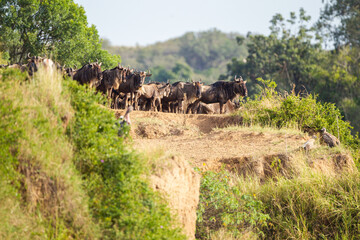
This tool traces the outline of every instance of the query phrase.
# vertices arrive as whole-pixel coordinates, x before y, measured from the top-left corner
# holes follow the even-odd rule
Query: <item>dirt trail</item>
[[[305,141],[305,137],[297,132],[292,133],[266,130],[236,127],[240,122],[240,118],[228,115],[190,115],[167,113],[147,112],[137,111],[131,113],[132,127],[131,135],[134,141],[134,147],[139,150],[143,149],[148,150],[161,148],[175,155],[182,156],[190,162],[194,167],[198,167],[207,170],[216,170],[224,163],[235,162],[241,162],[243,158],[268,156],[274,154],[291,152],[300,147]],[[118,111],[118,116],[122,115],[124,111]]]

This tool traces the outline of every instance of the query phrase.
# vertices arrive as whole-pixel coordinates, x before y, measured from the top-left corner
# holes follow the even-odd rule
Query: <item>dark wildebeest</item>
[[[55,63],[50,59],[49,58],[36,56],[30,57],[30,54],[28,54],[28,60],[27,67],[28,73],[31,77],[36,72],[37,72],[40,67],[42,67],[44,70],[50,74],[51,74],[55,71],[54,70],[56,67]]]
[[[100,64],[96,62],[97,63],[90,63],[85,65],[74,74],[73,79],[77,81],[81,84],[89,84],[90,87],[96,87],[100,85],[102,79],[101,62]]]
[[[65,68],[65,71],[64,76],[67,76],[73,78],[77,71],[77,70],[76,68],[68,67],[69,68]]]
[[[111,97],[112,89],[117,90],[119,89],[120,84],[126,81],[126,69],[119,65],[114,68],[110,70],[107,70],[103,71],[103,78],[100,85],[97,88],[97,90],[105,94],[109,100]]]
[[[165,96],[166,97],[169,95],[170,91],[170,84],[153,83],[149,83],[149,84],[144,85],[139,89],[137,93],[138,97],[138,101],[141,110],[146,110],[146,106],[149,101],[150,101],[150,109],[154,111],[162,111],[161,99]]]
[[[200,82],[193,82],[189,83],[183,82],[177,82],[173,84],[172,83],[170,93],[168,97],[164,97],[163,100],[164,104],[167,106],[167,109],[170,113],[170,104],[177,104],[177,109],[173,109],[173,112],[181,112],[181,113],[185,112],[189,104],[190,104],[194,102],[201,97],[202,85]]]
[[[152,75],[145,72],[132,72],[131,70],[127,69],[127,74],[124,82],[120,84],[119,88],[119,92],[126,93],[130,93],[130,104],[133,105],[135,104],[133,103],[137,103],[137,94],[135,94],[144,84],[145,78]],[[128,105],[128,98],[126,95],[126,105]],[[134,95],[135,95],[135,99],[134,100]]]
[[[212,103],[219,103],[220,107],[220,114],[224,112],[223,109],[223,105],[229,100],[233,101],[238,95],[244,96],[248,96],[247,95],[246,81],[243,81],[242,76],[238,79],[235,77],[233,81],[229,82],[225,81],[219,81],[212,84],[208,86],[203,86],[203,90],[201,94],[201,98],[196,101],[195,104],[200,101],[207,104]]]

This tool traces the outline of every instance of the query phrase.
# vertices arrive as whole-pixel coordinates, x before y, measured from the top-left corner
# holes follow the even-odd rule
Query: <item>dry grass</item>
[[[209,239],[214,240],[254,240],[258,239],[257,235],[252,232],[251,230],[247,231],[241,232],[240,236],[236,236],[236,237],[230,232],[225,229],[222,229],[210,234]]]
[[[87,198],[82,189],[82,180],[76,172],[72,162],[73,152],[72,147],[64,133],[68,123],[74,115],[70,102],[69,96],[63,91],[61,74],[55,71],[52,74],[40,68],[38,73],[27,81],[13,81],[10,89],[4,89],[2,97],[12,102],[14,108],[20,108],[22,123],[17,127],[23,131],[24,137],[19,140],[18,159],[19,163],[18,170],[21,175],[20,180],[20,186],[21,201],[16,206],[15,212],[19,214],[18,219],[27,219],[37,225],[45,224],[40,229],[29,227],[29,231],[25,234],[24,238],[33,238],[31,234],[35,234],[36,239],[37,231],[41,232],[40,237],[46,235],[50,238],[59,238],[68,236],[79,237],[88,237],[92,238],[97,231],[93,224],[87,208]],[[14,216],[5,214],[0,216],[3,219],[10,219]],[[17,229],[14,234],[18,234],[21,229]],[[12,235],[5,234],[7,239]]]

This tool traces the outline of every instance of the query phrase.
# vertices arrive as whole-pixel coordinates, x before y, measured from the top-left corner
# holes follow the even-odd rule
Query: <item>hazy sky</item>
[[[320,10],[323,5],[322,0],[217,0],[130,0],[73,0],[78,4],[82,5],[85,9],[89,24],[95,24],[98,30],[101,38],[106,38],[110,40],[113,45],[135,46],[137,44],[142,45],[146,45],[180,36],[189,31],[203,31],[215,28],[224,32],[237,32],[245,35],[250,31],[256,33],[269,34],[270,21],[273,15],[280,12],[286,19],[292,10],[297,13],[302,6],[307,14],[311,16],[313,22],[317,20],[320,14]]]

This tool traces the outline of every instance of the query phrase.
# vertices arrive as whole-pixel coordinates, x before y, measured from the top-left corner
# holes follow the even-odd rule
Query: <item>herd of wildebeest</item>
[[[204,114],[219,113],[224,113],[234,111],[239,105],[239,96],[247,97],[246,81],[243,81],[242,77],[236,78],[236,75],[232,81],[218,81],[210,85],[205,85],[199,81],[184,82],[180,81],[172,84],[161,82],[150,82],[145,84],[145,78],[151,76],[150,71],[137,71],[128,67],[123,67],[119,65],[112,69],[101,71],[101,63],[96,62],[87,64],[78,69],[68,68],[54,63],[50,58],[36,56],[30,57],[28,54],[28,62],[25,64],[0,65],[1,68],[17,68],[26,73],[31,77],[42,67],[47,71],[60,71],[64,76],[68,76],[82,84],[87,84],[91,87],[102,93],[108,98],[110,106],[115,109],[123,109],[130,105],[136,110],[146,110],[181,113],[200,113]]]

